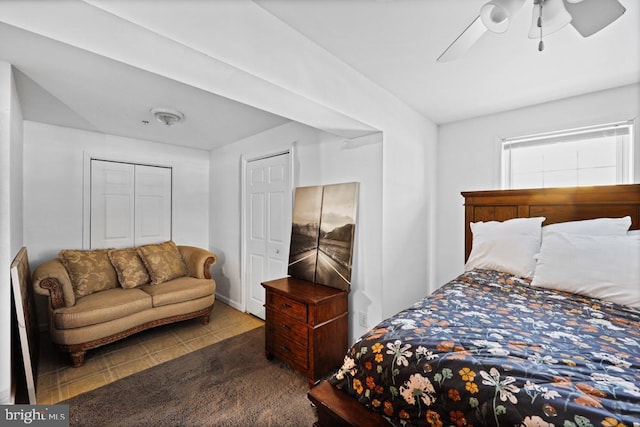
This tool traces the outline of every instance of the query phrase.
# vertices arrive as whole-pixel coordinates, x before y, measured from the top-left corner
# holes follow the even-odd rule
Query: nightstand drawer
[[[266,327],[270,332],[279,334],[291,338],[291,339],[300,343],[306,345],[308,341],[308,329],[306,324],[292,319],[289,317],[277,311],[269,309],[267,312],[268,321],[266,323]]]
[[[286,362],[291,362],[303,369],[307,369],[308,365],[308,355],[307,346],[287,338],[279,334],[276,333],[271,336],[271,342],[270,344],[273,355]]]
[[[292,318],[307,323],[307,307],[306,305],[281,295],[269,292],[267,302],[268,306]]]

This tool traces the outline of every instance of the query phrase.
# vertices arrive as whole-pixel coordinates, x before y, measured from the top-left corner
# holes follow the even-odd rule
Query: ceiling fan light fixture
[[[570,24],[584,37],[588,37],[600,31],[618,19],[626,12],[626,8],[617,0],[533,0],[533,9],[531,25],[528,37],[532,39],[539,38],[538,51],[544,51],[543,37],[556,31]],[[444,51],[435,61],[440,62],[452,61],[460,57],[469,49],[488,31],[499,33],[507,31],[513,16],[524,4],[526,0],[492,0],[485,3],[481,8],[480,13]]]
[[[483,23],[489,31],[496,33],[503,33],[508,30],[511,21],[513,16],[524,4],[526,0],[491,0],[483,5],[480,11],[480,16]]]
[[[531,25],[528,37],[532,39],[538,38],[542,36],[546,36],[557,31],[571,23],[572,17],[567,11],[562,0],[538,0],[533,11]],[[542,17],[540,14],[540,8],[536,6],[542,1]],[[537,25],[541,22],[541,27]]]
[[[583,0],[579,2],[575,0],[567,0],[565,6],[567,10],[572,16],[571,25],[584,37],[589,37],[605,28],[619,18],[625,13],[626,9],[618,0]]]
[[[162,107],[157,107],[150,110],[157,121],[167,126],[171,126],[184,120],[184,116],[183,113],[173,109]]]

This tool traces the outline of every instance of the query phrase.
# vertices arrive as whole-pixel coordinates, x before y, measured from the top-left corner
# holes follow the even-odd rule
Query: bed
[[[422,300],[377,325],[356,341],[346,354],[343,365],[333,375],[310,390],[309,398],[317,409],[317,426],[425,425],[434,427],[483,425],[588,427],[593,426],[640,426],[640,282],[637,275],[640,268],[640,231],[640,219],[640,184],[597,187],[465,192],[465,258],[470,269]],[[538,242],[527,243],[531,233],[518,236],[519,245],[511,247],[503,241],[493,247],[516,252],[529,245],[522,259],[532,258],[534,271],[518,262],[515,267],[482,263],[482,236],[488,226],[506,227],[506,223],[540,227]],[[614,286],[588,287],[590,264],[603,267],[593,274],[610,274]],[[568,247],[576,250],[577,256],[565,257]],[[599,259],[590,258],[595,250]]]

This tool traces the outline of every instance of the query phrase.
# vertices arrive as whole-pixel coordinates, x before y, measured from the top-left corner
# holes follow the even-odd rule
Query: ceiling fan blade
[[[453,61],[461,56],[474,44],[479,40],[481,36],[487,32],[487,28],[483,23],[479,16],[447,47],[447,49],[435,60],[438,62],[442,62]]]
[[[618,0],[584,0],[576,3],[564,0],[566,9],[572,17],[571,25],[584,37],[588,37],[596,33],[612,23],[625,13],[626,9]]]

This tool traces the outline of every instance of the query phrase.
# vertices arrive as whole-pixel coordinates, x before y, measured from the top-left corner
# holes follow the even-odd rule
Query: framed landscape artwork
[[[349,183],[296,188],[295,195],[288,272],[289,276],[345,290],[350,290],[359,185],[357,182]]]

